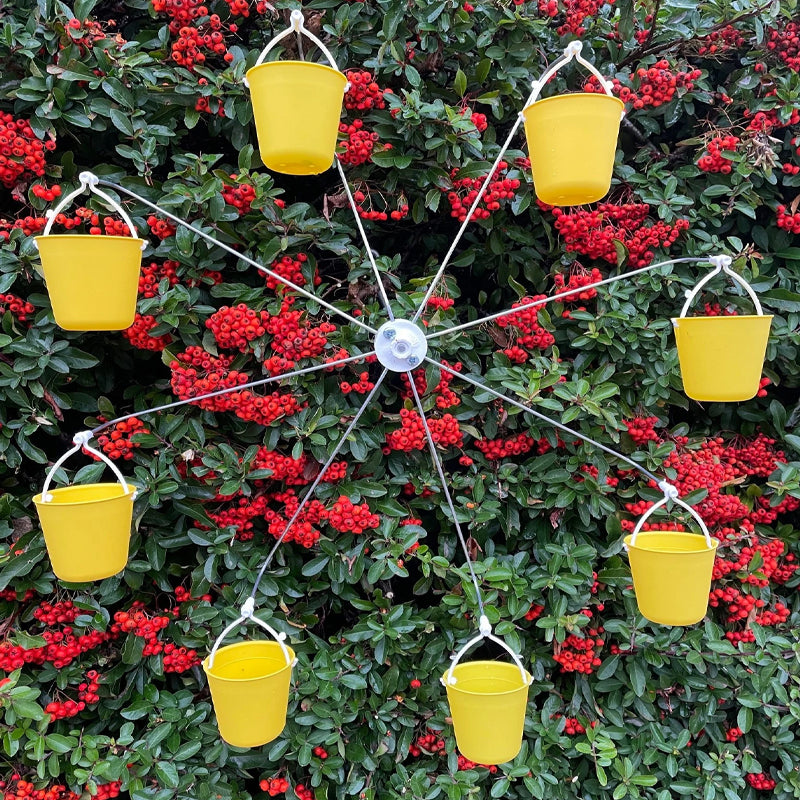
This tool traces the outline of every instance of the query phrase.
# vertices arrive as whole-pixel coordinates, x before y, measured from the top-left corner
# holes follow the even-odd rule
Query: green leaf
[[[177,788],[179,784],[179,776],[177,767],[173,764],[167,761],[158,761],[154,766],[154,771],[157,779],[167,788]]]

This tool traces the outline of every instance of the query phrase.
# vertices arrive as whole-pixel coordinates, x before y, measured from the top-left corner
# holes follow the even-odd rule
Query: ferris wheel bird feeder
[[[56,323],[65,330],[84,331],[109,331],[126,329],[134,323],[142,252],[148,243],[138,237],[133,222],[123,208],[110,196],[97,187],[98,177],[87,171],[79,175],[80,187],[69,194],[53,209],[47,212],[48,221],[41,236],[35,237],[34,242],[39,252],[42,268]],[[50,234],[51,228],[58,215],[79,195],[87,190],[99,197],[122,217],[130,232],[130,236],[100,236],[80,234]]]
[[[574,40],[539,80],[532,83],[533,91],[522,113],[524,120],[535,193],[539,200],[553,206],[581,205],[596,202],[606,195],[610,187],[620,123],[624,113],[624,102],[611,94],[611,85],[593,65],[581,56],[582,43]],[[542,100],[538,98],[547,81],[574,58],[599,80],[603,93],[582,92],[559,95]]]
[[[122,571],[127,564],[134,501],[136,497],[136,487],[128,483],[116,466],[106,455],[88,445],[91,432],[82,432],[73,437],[74,446],[53,465],[47,476],[41,493],[33,498],[39,517],[53,571],[59,579],[69,582],[84,582],[104,579]],[[118,483],[98,483],[66,486],[50,490],[50,484],[56,472],[67,459],[82,448],[105,462],[117,478]]]
[[[690,506],[680,499],[673,486],[665,491],[665,497],[656,503],[640,518],[631,534],[624,539],[624,548],[628,552],[637,604],[642,615],[652,622],[669,626],[684,626],[696,624],[706,615],[714,562],[719,542],[711,537],[702,517]],[[671,501],[684,508],[698,524],[703,536],[676,530],[641,531],[649,516]]]
[[[672,320],[676,341],[684,389],[688,397],[696,400],[728,402],[748,400],[754,397],[758,391],[773,316],[764,314],[758,297],[747,281],[732,270],[730,256],[711,257],[716,267],[689,292],[679,317]],[[685,317],[698,292],[720,272],[742,286],[753,301],[756,315],[710,316]]]
[[[440,330],[426,331],[419,320],[522,120],[529,143],[535,189],[540,200],[556,206],[598,201],[609,189],[623,104],[611,94],[609,82],[580,55],[581,44],[574,41],[534,85],[531,97],[514,124],[411,319],[396,319],[341,163],[335,159],[336,133],[347,81],[320,40],[304,28],[302,12],[294,10],[289,28],[271,40],[248,73],[261,156],[268,169],[295,175],[319,173],[336,162],[387,320],[376,329],[125,187],[82,172],[81,186],[58,205],[38,242],[56,319],[64,327],[87,330],[126,328],[133,320],[142,244],[138,238],[49,236],[54,216],[86,187],[116,208],[134,234],[133,224],[119,205],[98,188],[98,183],[132,198],[371,335],[373,350],[129,414],[75,436],[75,446],[50,469],[41,494],[34,498],[56,576],[67,581],[97,580],[115,574],[125,566],[135,490],[103,454],[87,446],[92,435],[129,417],[156,412],[375,356],[383,369],[264,560],[238,618],[224,629],[203,662],[222,739],[236,747],[258,747],[277,738],[285,726],[295,652],[283,642],[287,637],[254,615],[258,587],[274,555],[390,373],[406,375],[455,532],[463,550],[477,601],[479,632],[460,649],[441,679],[446,690],[459,751],[469,760],[488,765],[508,762],[520,752],[531,676],[517,654],[491,631],[478,579],[412,370],[428,363],[464,382],[623,461],[659,486],[665,497],[645,513],[623,545],[629,554],[637,603],[645,618],[663,625],[690,625],[705,615],[716,546],[699,514],[678,497],[678,490],[629,457],[428,355],[429,341],[575,294],[571,290]],[[696,285],[674,326],[687,395],[728,400],[752,397],[759,380],[770,324],[750,286],[730,269],[730,257],[677,258],[614,276],[584,287],[590,289],[681,262],[709,262],[715,269]],[[744,286],[756,304],[756,317],[685,318],[690,302],[702,286],[721,271]],[[120,484],[93,484],[48,490],[52,478],[65,459],[83,446],[111,466]],[[595,75],[604,91],[537,99],[549,78],[574,57]],[[273,47],[289,34],[303,35],[319,45],[332,67],[300,61],[261,63]],[[670,500],[686,509],[698,522],[704,536],[674,531],[641,531],[646,519]],[[467,650],[485,639],[497,643],[510,654],[513,663],[480,660],[460,663]],[[248,621],[263,627],[273,638],[220,646],[230,633]],[[110,283],[102,272],[116,247],[130,251],[123,277]],[[103,291],[87,302],[81,267]],[[746,390],[736,382],[745,356],[748,360]],[[55,241],[91,239],[84,245],[58,247]],[[114,320],[97,315],[114,306]],[[110,288],[120,297],[109,304]]]
[[[260,54],[253,68],[247,71],[245,80],[250,90],[260,154],[267,169],[286,174],[299,175],[318,174],[330,168],[333,163],[344,95],[349,85],[346,77],[338,68],[331,54],[321,41],[304,26],[302,12],[296,9],[291,12],[291,26],[273,38]],[[318,46],[332,66],[303,61],[275,61],[263,63],[266,56],[279,42],[293,33],[306,36]]]

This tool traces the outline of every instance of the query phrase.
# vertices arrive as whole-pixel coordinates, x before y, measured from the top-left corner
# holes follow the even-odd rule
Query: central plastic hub
[[[423,330],[411,321],[401,319],[384,323],[377,332],[374,344],[378,360],[383,366],[394,372],[406,372],[421,364],[427,353],[428,346]]]

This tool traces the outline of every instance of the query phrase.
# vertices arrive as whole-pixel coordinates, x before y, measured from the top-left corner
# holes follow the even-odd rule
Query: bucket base
[[[316,175],[326,171],[334,165],[332,160],[324,162],[311,159],[295,151],[276,152],[272,149],[267,153],[260,151],[261,158],[266,168],[272,171],[286,174],[302,176],[307,175]]]

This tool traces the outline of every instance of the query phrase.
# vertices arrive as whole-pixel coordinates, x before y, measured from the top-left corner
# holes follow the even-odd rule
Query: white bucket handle
[[[638,521],[631,535],[630,546],[635,546],[637,536],[644,524],[650,516],[660,508],[664,506],[671,501],[685,509],[698,523],[702,531],[709,549],[713,549],[714,545],[707,527],[704,521],[697,511],[678,497],[666,492],[665,496],[648,509]],[[628,544],[624,542],[623,546],[626,551],[628,550]]]
[[[472,647],[485,639],[491,640],[507,651],[516,665],[519,669],[524,684],[529,686],[533,679],[526,671],[522,663],[520,655],[516,654],[504,641],[492,634],[490,624],[486,615],[481,615],[479,622],[479,633],[465,644],[453,658],[450,666],[444,677],[440,679],[443,685],[454,685],[458,682],[452,672],[464,654]]]
[[[123,489],[125,495],[130,493],[129,485],[117,466],[103,453],[90,446],[88,442],[92,437],[92,431],[84,431],[76,434],[73,438],[74,446],[58,459],[50,470],[47,475],[42,490],[42,503],[50,502],[54,498],[48,492],[52,480],[56,472],[69,457],[83,448],[103,461],[113,472]],[[133,500],[137,495],[137,491],[133,490]]]
[[[536,101],[540,93],[551,77],[557,73],[561,68],[570,62],[573,58],[588,69],[598,80],[605,93],[610,97],[614,96],[611,90],[613,83],[609,81],[597,70],[595,66],[581,56],[582,42],[576,39],[568,44],[563,53],[538,80],[532,81],[532,93],[525,104],[526,108]],[[622,118],[626,114],[623,109]]]
[[[685,318],[690,306],[701,289],[718,274],[723,273],[742,286],[753,301],[758,316],[763,316],[763,310],[757,295],[753,289],[747,281],[730,268],[733,259],[728,255],[710,256],[709,261],[715,268],[696,284],[693,290],[687,290],[686,295],[687,299],[680,313],[679,318]]]
[[[268,54],[280,41],[293,33],[303,34],[317,46],[332,66],[334,70],[341,72],[338,67],[330,52],[320,39],[307,29],[304,25],[304,18],[302,12],[298,9],[291,11],[290,22],[290,26],[272,39],[260,53],[253,67],[261,65]],[[349,88],[349,82],[345,87],[345,93]],[[245,86],[249,85],[246,78],[244,80]]]
[[[67,195],[58,203],[54,209],[49,209],[45,215],[48,219],[41,235],[48,236],[56,218],[75,198],[87,190],[98,196],[117,213],[121,216],[124,222],[128,226],[132,238],[139,238],[137,230],[131,218],[120,204],[109,195],[98,187],[99,177],[89,171],[82,171],[79,176],[80,186]],[[141,247],[142,251],[147,246],[147,242],[143,241]],[[34,241],[37,247],[39,245]]]
[[[292,659],[287,648],[284,643],[287,635],[283,632],[278,633],[270,625],[254,615],[255,600],[250,596],[242,606],[239,617],[224,629],[215,642],[208,657],[208,668],[213,668],[214,659],[218,649],[225,637],[242,623],[251,620],[264,629],[276,640],[279,645],[286,660],[287,666],[293,666],[297,663],[297,659]]]

